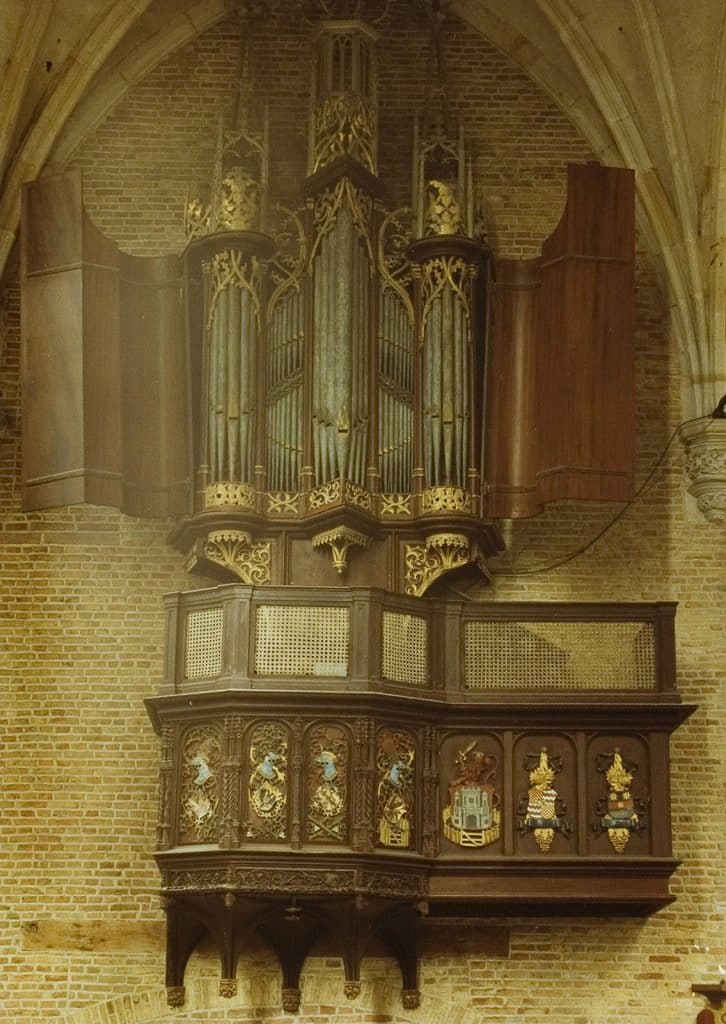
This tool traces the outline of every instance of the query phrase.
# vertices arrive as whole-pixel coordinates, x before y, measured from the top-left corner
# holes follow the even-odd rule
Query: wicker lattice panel
[[[643,690],[656,687],[654,630],[652,624],[639,622],[519,622],[485,621],[466,623],[464,628],[465,684],[470,689],[570,689],[594,690],[615,689]]]
[[[319,606],[259,606],[257,610],[255,646],[255,671],[258,675],[273,676],[346,676],[348,672],[349,644],[349,612],[347,608]]]
[[[426,685],[428,676],[427,651],[428,629],[426,620],[413,615],[383,611],[382,677],[390,681],[421,686]]]
[[[220,675],[222,666],[223,611],[221,607],[191,610],[186,614],[185,653],[185,678],[190,679],[208,678]]]

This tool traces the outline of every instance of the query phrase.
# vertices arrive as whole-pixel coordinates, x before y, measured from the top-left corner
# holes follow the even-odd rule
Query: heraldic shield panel
[[[451,852],[456,848],[463,848],[470,852],[479,849],[499,852],[501,845],[502,797],[502,774],[503,752],[499,740],[493,734],[450,734],[443,740],[441,759],[441,793],[442,853]]]

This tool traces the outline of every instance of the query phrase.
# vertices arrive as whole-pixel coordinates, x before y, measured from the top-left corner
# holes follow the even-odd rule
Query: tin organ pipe
[[[454,342],[454,391],[455,397],[454,420],[455,457],[453,482],[462,487],[465,482],[464,462],[465,458],[465,440],[466,396],[462,389],[463,378],[462,369],[465,358],[465,338],[463,328],[461,303],[458,296],[454,296],[452,310],[452,335]]]
[[[227,351],[226,342],[228,331],[228,297],[226,288],[219,294],[216,313],[219,318],[219,324],[217,338],[217,373],[215,389],[216,424],[216,480],[225,480],[225,435],[226,431],[224,394],[227,371]]]
[[[226,340],[227,356],[226,394],[227,458],[227,480],[242,480],[241,470],[242,452],[238,451],[239,428],[241,424],[240,417],[240,396],[239,392],[240,366],[240,346],[242,342],[242,290],[234,284],[225,289],[227,297],[229,316]]]
[[[430,410],[430,426],[432,437],[432,467],[429,482],[429,486],[436,486],[440,481],[440,474],[442,439],[441,419],[442,407],[441,379],[442,375],[441,356],[442,327],[441,308],[441,298],[439,294],[432,302],[429,324],[429,346],[431,361],[431,368],[432,402]]]
[[[445,285],[442,296],[441,337],[442,353],[442,420],[444,439],[444,471],[446,483],[452,483],[455,470],[454,465],[454,429],[456,397],[454,393],[454,366],[455,352],[458,342],[457,338],[452,335],[453,294],[450,287]]]
[[[353,365],[351,347],[355,342],[352,324],[356,310],[356,296],[358,279],[355,255],[355,238],[350,207],[346,202],[341,208],[336,227],[338,258],[332,269],[338,268],[340,274],[336,279],[337,302],[335,312],[335,345],[338,367],[335,392],[333,402],[335,443],[334,448],[337,476],[344,476],[350,451],[353,411],[350,406],[351,394],[351,381]]]
[[[241,479],[240,474],[238,443],[239,413],[239,372],[240,306],[241,291],[236,285],[230,285],[225,289],[227,308],[227,327],[226,336],[221,343],[226,345],[226,373],[223,394],[225,409],[225,442],[226,452],[225,479],[232,480]]]
[[[289,380],[290,370],[289,364],[293,331],[293,317],[292,296],[286,296],[283,311],[282,333],[280,343],[280,385]],[[289,417],[289,392],[285,391],[280,399],[281,409],[281,431],[278,438],[280,460],[279,489],[285,490],[288,474],[288,461],[290,437],[291,432]]]
[[[351,375],[344,381],[343,394],[347,388],[349,396],[349,427],[347,456],[343,465],[343,471],[347,479],[357,482],[358,445],[359,441],[359,374],[361,310],[360,252],[357,239],[351,239],[352,245],[350,307],[350,314],[348,318],[348,342],[351,352]]]
[[[245,290],[242,296],[242,307],[245,336],[241,340],[243,344],[240,371],[240,454],[243,461],[241,479],[252,482],[254,478],[254,451],[253,447],[254,435],[255,409],[256,405],[254,383],[256,379],[256,360],[258,345],[258,335],[252,294]]]
[[[332,285],[329,276],[331,250],[333,246],[332,232],[324,237],[321,249],[321,266],[322,278],[321,283],[324,299],[324,317],[322,327],[316,340],[320,350],[318,373],[321,396],[320,414],[321,418],[320,437],[321,449],[321,482],[327,482],[331,477],[333,464],[330,458],[330,426],[329,405],[330,391],[335,373],[334,354],[329,347],[329,336],[333,325],[331,299]]]
[[[269,477],[269,485],[273,491],[276,486],[275,445],[274,419],[275,403],[272,397],[275,380],[274,366],[277,355],[277,347],[280,343],[280,305],[276,304],[274,308],[270,333],[270,340],[269,357],[267,363],[267,470]]]
[[[216,404],[217,356],[217,343],[219,324],[215,310],[212,315],[208,330],[208,365],[207,398],[208,421],[207,428],[207,460],[209,467],[209,471],[213,480],[218,480],[216,465],[217,458],[216,445]]]
[[[358,328],[357,332],[358,366],[356,385],[358,407],[357,411],[358,435],[357,484],[362,487],[365,485],[365,477],[367,456],[369,399],[368,394],[367,342],[369,330],[370,299],[369,294],[369,268],[367,256],[362,241],[358,246],[360,270],[360,288]]]
[[[325,481],[334,479],[341,474],[337,471],[336,432],[336,409],[335,400],[337,392],[337,384],[340,371],[340,355],[336,341],[335,329],[336,325],[336,305],[337,293],[335,276],[337,264],[337,233],[338,221],[328,236],[328,259],[325,276],[328,304],[327,329],[324,341],[325,347],[325,360],[321,368],[326,384],[324,409],[326,470]],[[328,377],[325,376],[327,364],[331,366],[332,371]]]
[[[431,327],[430,322],[424,326],[423,353],[423,432],[424,462],[424,481],[429,484],[433,475],[433,434],[431,418],[431,410],[433,394],[433,362],[431,354]]]
[[[322,286],[319,276],[321,255],[318,251],[313,269],[312,291],[313,301],[313,336],[315,343],[313,347],[312,402],[311,414],[313,442],[313,459],[314,481],[318,485],[321,481],[321,468],[319,426],[320,407],[319,392],[320,388],[319,373],[319,346],[322,333],[322,303],[321,298]]]

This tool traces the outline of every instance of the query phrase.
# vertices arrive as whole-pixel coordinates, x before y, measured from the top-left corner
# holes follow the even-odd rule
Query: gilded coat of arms
[[[377,817],[378,837],[381,844],[389,847],[408,848],[411,842],[412,824],[414,805],[414,763],[415,751],[413,737],[408,733],[391,730],[383,730],[378,739],[377,771],[378,775],[377,798]]]
[[[463,847],[479,847],[487,845],[499,838],[500,830],[499,797],[495,790],[495,780],[499,762],[495,755],[476,750],[477,740],[474,740],[458,751],[455,762],[457,774],[449,784],[449,804],[442,809],[444,835],[452,842]]]
[[[620,751],[616,748],[613,754],[602,754],[598,756],[597,770],[605,775],[608,786],[608,797],[597,801],[595,809],[601,821],[593,827],[595,832],[606,831],[612,846],[617,853],[623,853],[633,831],[638,831],[645,828],[643,818],[644,806],[641,801],[634,799],[631,788],[635,766],[624,764]]]
[[[555,774],[563,768],[561,758],[549,756],[546,747],[542,747],[538,755],[528,755],[525,759],[525,767],[529,772],[530,787],[527,796],[520,801],[519,813],[523,816],[519,827],[520,831],[531,830],[541,852],[545,853],[549,852],[556,830],[567,836],[572,830],[572,825],[563,817],[566,808],[553,784]]]

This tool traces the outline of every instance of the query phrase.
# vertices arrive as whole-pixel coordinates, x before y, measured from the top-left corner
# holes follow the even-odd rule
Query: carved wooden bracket
[[[314,548],[326,546],[330,547],[333,565],[339,574],[345,573],[347,566],[348,549],[353,546],[361,547],[364,551],[370,546],[370,538],[361,532],[345,526],[339,526],[320,533],[314,536],[312,542]]]
[[[418,975],[417,923],[420,912],[420,903],[391,898],[352,896],[343,901],[270,892],[264,900],[228,891],[188,891],[181,895],[164,895],[167,918],[167,1004],[174,1007],[183,1006],[185,997],[184,976],[188,959],[204,936],[211,936],[217,948],[221,964],[220,997],[233,997],[237,990],[236,969],[244,942],[257,933],[274,949],[282,969],[281,1005],[285,1013],[298,1014],[301,1000],[300,979],[305,960],[318,939],[324,934],[337,945],[343,960],[345,973],[344,992],[348,999],[355,999],[361,991],[360,969],[369,941],[376,937],[384,943],[399,963],[402,979],[402,1004],[407,1009],[419,1006]]]
[[[252,536],[246,531],[233,529],[213,530],[197,541],[189,554],[186,567],[190,571],[201,562],[206,561],[227,570],[244,583],[250,585],[261,585],[270,582],[271,541],[254,542]]]
[[[438,533],[428,536],[424,544],[405,544],[405,572],[406,594],[421,597],[435,580],[450,570],[461,567],[469,563],[473,557],[470,542],[464,534],[454,533]]]

